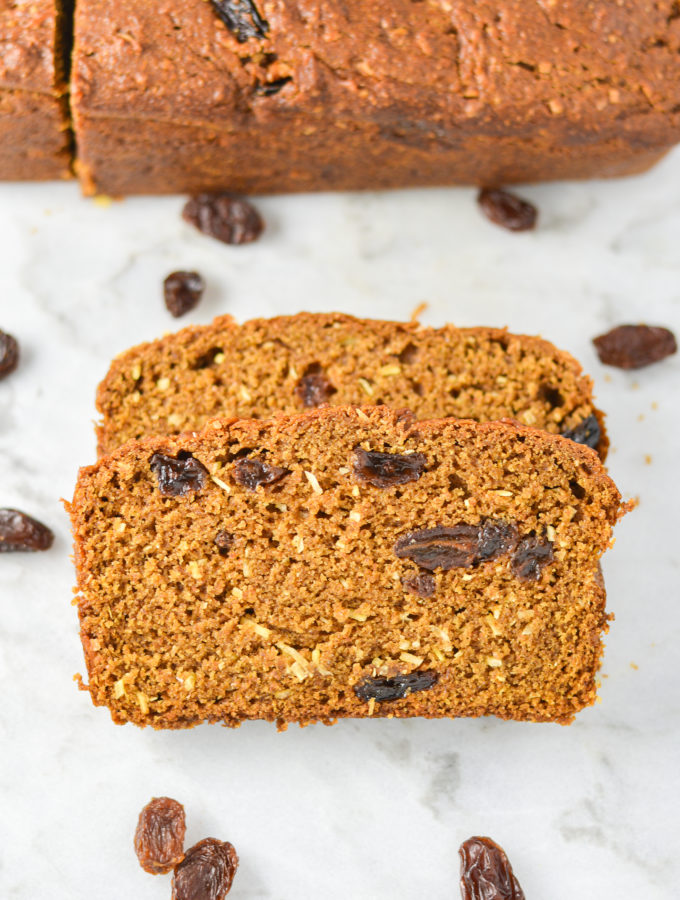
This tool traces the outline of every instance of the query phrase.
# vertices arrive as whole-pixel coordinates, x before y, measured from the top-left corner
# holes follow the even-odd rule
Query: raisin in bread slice
[[[290,414],[322,405],[383,405],[411,409],[419,419],[453,417],[489,421],[508,417],[553,433],[563,433],[606,454],[607,443],[601,414],[593,404],[592,383],[573,357],[540,338],[514,335],[504,330],[485,328],[421,328],[418,324],[356,319],[345,314],[306,314],[247,322],[239,326],[229,317],[220,317],[207,327],[191,327],[151,343],[140,345],[117,357],[97,392],[97,406],[103,417],[98,429],[99,454],[110,452],[130,438],[200,429],[212,417],[268,418],[279,412]]]
[[[275,720],[280,724],[361,716],[436,717],[493,715],[518,720],[569,722],[577,711],[593,702],[607,616],[599,563],[623,508],[619,494],[594,451],[559,436],[507,422],[415,421],[410,413],[378,408],[329,408],[274,420],[213,420],[203,432],[131,442],[80,473],[70,512],[74,529],[81,631],[93,703],[108,706],[115,722],[176,729],[207,720],[236,725],[247,719]]]

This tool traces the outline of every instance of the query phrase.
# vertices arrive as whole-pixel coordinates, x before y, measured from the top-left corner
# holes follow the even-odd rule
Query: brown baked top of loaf
[[[622,508],[618,492],[594,451],[557,436],[505,422],[413,421],[411,415],[385,409],[328,408],[272,421],[213,420],[203,432],[135,441],[80,472],[70,512],[74,531],[81,631],[93,703],[108,706],[115,722],[182,728],[206,719],[234,725],[251,718],[303,723],[346,716],[497,716],[522,720],[567,722],[596,696],[595,681],[607,619],[598,562]]]
[[[449,416],[482,420],[509,418],[558,434],[574,428],[593,415],[600,421],[599,453],[604,457],[608,443],[602,425],[603,416],[594,406],[591,382],[574,358],[540,338],[516,335],[497,328],[422,328],[416,323],[362,320],[338,313],[322,314],[302,313],[294,316],[254,320],[238,325],[228,316],[218,318],[209,326],[187,328],[162,339],[133,348],[117,357],[97,392],[97,407],[103,418],[98,428],[99,451],[104,454],[134,437],[199,429],[213,416],[267,418],[280,412],[293,413],[326,403],[334,406],[367,404],[409,408],[421,419]]]
[[[63,37],[57,33],[59,0],[35,0],[19,3],[8,0],[0,0],[0,88],[51,94],[63,86],[61,65],[57,51]]]
[[[425,137],[459,142],[461,129],[489,135],[535,132],[542,124],[565,136],[565,151],[590,137],[598,141],[633,130],[647,146],[676,141],[680,119],[680,21],[675,0],[645,0],[638,2],[562,0],[558,3],[522,0],[414,3],[410,0],[376,0],[281,2],[257,0],[255,7],[268,27],[242,43],[219,19],[207,0],[162,0],[152,3],[135,0],[79,0],[75,21],[74,96],[81,113],[193,123],[210,122],[216,130],[236,131],[279,119],[294,120],[300,112],[312,128],[315,118],[378,123],[382,129],[398,129],[400,140],[422,142]],[[286,80],[275,93],[266,87]]]

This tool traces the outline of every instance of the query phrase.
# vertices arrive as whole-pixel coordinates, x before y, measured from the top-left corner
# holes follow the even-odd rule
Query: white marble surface
[[[52,525],[55,547],[42,555],[4,554],[0,561],[0,897],[18,900],[169,899],[170,879],[147,876],[138,866],[130,845],[137,814],[151,795],[170,794],[187,805],[189,842],[210,835],[233,841],[242,857],[233,899],[440,900],[458,897],[456,846],[471,833],[489,834],[507,847],[529,900],[636,898],[667,900],[679,897],[680,598],[678,592],[678,489],[680,356],[634,374],[607,369],[598,363],[589,339],[617,323],[644,321],[680,328],[680,152],[647,175],[626,181],[530,187],[523,192],[541,207],[541,226],[535,234],[511,235],[482,220],[470,189],[264,199],[259,204],[269,226],[261,243],[233,249],[201,237],[180,221],[181,198],[127,200],[105,208],[79,198],[75,185],[0,186],[0,327],[19,337],[23,354],[20,370],[0,384],[0,505],[20,507]],[[277,732],[258,722],[233,731],[210,725],[179,734],[112,726],[106,710],[93,708],[71,679],[83,666],[71,593],[73,581],[68,523],[58,498],[71,496],[77,465],[93,461],[94,390],[115,352],[178,326],[161,304],[160,283],[170,269],[198,267],[210,284],[203,304],[184,321],[205,322],[226,311],[238,318],[332,308],[366,316],[402,318],[426,300],[423,323],[506,324],[514,330],[542,334],[573,352],[593,374],[612,437],[611,470],[626,495],[640,497],[640,507],[618,528],[618,542],[604,564],[615,621],[608,639],[600,704],[582,713],[572,727],[480,721],[362,721]]]

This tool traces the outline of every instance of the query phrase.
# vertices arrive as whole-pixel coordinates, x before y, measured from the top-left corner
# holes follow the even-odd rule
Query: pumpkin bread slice
[[[240,326],[227,316],[216,319],[210,326],[188,328],[153,342],[140,345],[118,356],[98,389],[97,406],[102,418],[97,432],[100,455],[111,451],[129,439],[201,429],[211,417],[268,418],[279,412],[291,414],[322,405],[384,405],[412,410],[418,419],[451,417],[490,421],[508,417],[553,433],[563,433],[596,449],[604,459],[608,443],[603,426],[603,415],[594,406],[591,382],[574,358],[544,340],[490,328],[421,328],[419,324],[357,319],[347,315],[302,313],[294,316],[249,321]]]
[[[235,726],[248,719],[306,723],[348,717],[443,717],[491,715],[516,720],[569,722],[576,712],[595,701],[597,672],[608,618],[598,560],[611,542],[613,525],[626,507],[594,451],[567,439],[510,422],[416,421],[410,413],[376,408],[326,408],[275,420],[213,420],[203,432],[133,441],[80,473],[70,510],[75,539],[81,633],[93,703],[108,707],[115,722],[174,729],[212,720]]]

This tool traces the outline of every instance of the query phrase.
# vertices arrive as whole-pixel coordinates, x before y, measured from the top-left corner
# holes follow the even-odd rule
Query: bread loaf
[[[558,3],[526,0],[427,2],[372,0],[281,2],[274,0],[159,0],[153,3],[136,0],[79,0],[76,10],[72,92],[80,171],[86,190],[114,194],[189,192],[225,189],[250,193],[397,187],[408,185],[485,184],[608,176],[643,171],[680,137],[680,20],[674,0],[634,2],[562,0]]]

